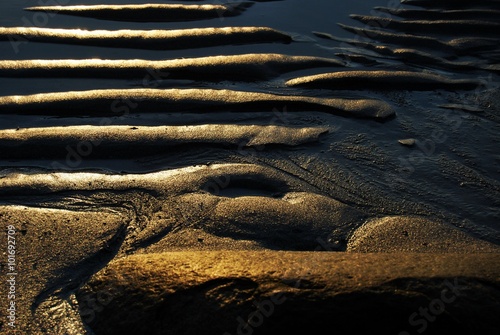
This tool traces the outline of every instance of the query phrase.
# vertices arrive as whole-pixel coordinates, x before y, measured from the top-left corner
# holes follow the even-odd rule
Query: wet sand
[[[35,1],[1,3],[0,28],[0,165],[1,277],[8,282],[0,291],[0,332],[8,334],[225,334],[268,334],[325,331],[354,334],[378,331],[389,334],[498,333],[500,215],[498,38],[493,32],[500,19],[498,1],[411,1],[385,3],[379,0],[343,2],[318,0],[306,4],[299,0],[234,2],[160,1],[155,5],[134,6],[133,1],[112,2],[88,0],[86,4],[107,6],[45,8]]]

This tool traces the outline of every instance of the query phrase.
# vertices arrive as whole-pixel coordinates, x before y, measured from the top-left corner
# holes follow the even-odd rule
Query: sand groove
[[[398,30],[407,33],[430,34],[428,33],[439,34],[448,34],[446,33],[460,34],[464,36],[482,36],[495,36],[497,31],[500,27],[500,23],[496,22],[491,22],[483,20],[407,20],[401,21],[383,17],[358,15],[354,14],[350,17],[363,23],[377,22],[386,29]]]
[[[498,7],[500,4],[499,0],[401,0],[401,3],[406,5],[419,6],[430,8],[462,8],[462,7],[466,8],[470,6],[484,6],[488,8],[492,7],[493,8]]]
[[[340,90],[372,89],[385,90],[383,89],[415,90],[434,90],[438,89],[457,90],[472,90],[479,86],[480,82],[468,79],[451,79],[440,75],[420,72],[400,71],[380,71],[347,71],[322,74],[297,78],[287,81],[286,85],[291,86],[325,88]]]

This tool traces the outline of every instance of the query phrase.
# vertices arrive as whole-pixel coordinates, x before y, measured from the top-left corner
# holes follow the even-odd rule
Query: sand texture
[[[366,334],[500,334],[500,151],[499,37],[500,2],[492,0],[409,0],[384,2],[379,0],[181,1],[135,2],[88,0],[84,3],[4,0],[0,6],[0,281],[0,334],[59,335],[189,334],[234,335],[301,333]]]

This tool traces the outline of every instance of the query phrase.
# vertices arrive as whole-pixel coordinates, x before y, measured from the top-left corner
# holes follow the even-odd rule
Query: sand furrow
[[[407,19],[428,20],[481,20],[500,21],[500,11],[491,9],[475,9],[453,10],[429,10],[407,9],[383,7],[375,7],[376,10],[403,18]]]
[[[413,252],[436,253],[442,252],[457,253],[475,252],[474,253],[500,252],[500,246],[474,237],[455,227],[447,224],[443,224],[422,217],[402,216],[387,216],[387,217],[371,219],[362,226],[357,229],[350,237],[347,246],[347,252]]]
[[[437,50],[460,54],[464,54],[479,50],[495,50],[500,46],[500,42],[497,38],[479,37],[458,37],[448,41],[441,40],[436,38],[424,35],[417,35],[398,33],[392,33],[381,30],[368,29],[364,28],[359,28],[339,23],[339,26],[344,29],[361,37],[387,43],[395,44],[401,46],[422,47],[433,51]]]
[[[487,7],[497,8],[500,6],[500,2],[497,0],[401,0],[401,4],[408,5],[417,6],[431,8],[472,8],[484,6]]]
[[[442,69],[457,71],[474,71],[478,70],[495,72],[499,72],[498,66],[491,64],[492,57],[488,57],[486,52],[478,53],[474,55],[485,59],[482,61],[471,61],[449,60],[445,57],[451,55],[445,52],[442,56],[438,51],[424,51],[412,48],[400,48],[376,43],[366,42],[361,40],[344,38],[337,37],[327,33],[321,32],[313,32],[316,36],[327,39],[330,39],[355,46],[358,48],[342,48],[338,50],[342,51],[334,55],[348,61],[359,63],[368,66],[372,66],[377,64],[385,66],[388,70],[392,67],[398,68],[399,66],[389,62],[392,60],[398,60],[406,64],[410,64],[418,67],[425,66],[430,66]],[[466,48],[470,47],[473,51],[475,42],[469,39],[461,39],[452,41],[458,45],[463,44]],[[484,44],[491,43],[485,40]]]
[[[12,96],[0,97],[0,113],[57,115],[61,116],[78,115],[84,115],[97,116],[130,113],[161,113],[229,110],[230,111],[268,111],[286,106],[289,111],[320,111],[347,116],[383,120],[393,116],[395,112],[389,104],[380,100],[364,99],[323,98],[303,96],[292,96],[263,93],[227,90],[199,89],[110,89],[100,90],[49,93],[21,96]]]

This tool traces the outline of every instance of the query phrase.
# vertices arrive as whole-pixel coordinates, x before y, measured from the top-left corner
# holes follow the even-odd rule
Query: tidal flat
[[[276,334],[286,332],[382,333],[391,334],[499,334],[500,293],[500,124],[499,55],[500,2],[495,0],[389,1],[385,0],[241,1],[161,1],[142,3],[133,0],[39,1],[5,0],[0,6],[0,246],[1,250],[0,333],[46,335],[183,334]]]

